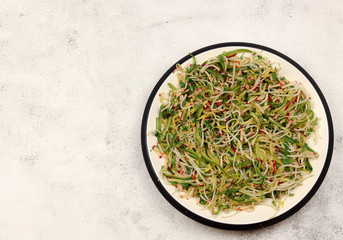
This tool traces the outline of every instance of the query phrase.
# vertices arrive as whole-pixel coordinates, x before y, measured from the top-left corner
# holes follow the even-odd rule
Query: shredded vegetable
[[[199,64],[193,55],[193,63],[183,67],[178,64],[174,72],[178,78],[177,87],[169,82],[170,92],[160,94],[161,104],[159,115],[156,120],[156,129],[157,145],[152,147],[160,158],[166,159],[161,171],[163,177],[183,193],[182,197],[194,197],[201,206],[209,209],[212,214],[234,211],[252,211],[256,205],[266,204],[266,200],[270,199],[276,210],[280,207],[286,197],[293,195],[292,191],[311,175],[312,168],[310,160],[318,157],[318,153],[309,146],[307,140],[312,137],[316,129],[318,120],[311,109],[310,98],[300,83],[288,81],[285,77],[279,76],[280,67],[259,53],[244,49],[238,49],[230,52],[224,52]]]

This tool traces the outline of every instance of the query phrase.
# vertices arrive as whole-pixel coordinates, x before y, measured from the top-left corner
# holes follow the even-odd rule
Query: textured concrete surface
[[[40,0],[24,1],[16,0],[6,1],[0,0],[0,239],[12,240],[17,239],[176,239],[187,237],[194,239],[343,239],[343,190],[342,183],[343,125],[342,104],[343,48],[341,42],[343,35],[343,1],[290,1],[247,1],[164,1],[150,0],[140,1],[80,0],[70,1]],[[297,213],[279,224],[260,230],[241,232],[217,230],[197,223],[175,210],[162,196],[153,184],[145,167],[140,147],[140,127],[144,106],[153,87],[162,74],[176,61],[189,52],[208,45],[226,41],[242,41],[262,44],[278,50],[294,59],[310,73],[322,90],[329,104],[335,124],[335,149],[330,169],[325,180],[317,193],[309,203]]]

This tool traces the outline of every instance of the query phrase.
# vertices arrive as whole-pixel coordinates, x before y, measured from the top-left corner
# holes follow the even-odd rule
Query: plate
[[[260,52],[272,62],[279,62],[281,67],[280,75],[285,77],[291,81],[297,81],[302,83],[311,98],[312,109],[320,120],[319,127],[317,132],[320,138],[317,143],[310,142],[311,146],[319,152],[319,158],[311,161],[313,169],[313,176],[305,180],[302,186],[298,186],[293,192],[295,195],[286,199],[283,207],[278,211],[266,206],[256,206],[254,211],[249,213],[243,211],[233,215],[221,214],[218,216],[214,216],[207,210],[196,204],[196,200],[191,198],[190,199],[180,198],[174,187],[166,181],[161,178],[160,169],[164,162],[163,158],[161,159],[151,150],[153,145],[157,143],[156,137],[152,134],[155,129],[160,104],[159,93],[164,92],[168,92],[169,88],[168,83],[177,83],[177,79],[176,74],[173,74],[176,64],[186,65],[192,63],[192,58],[188,55],[184,57],[170,67],[157,83],[151,93],[146,105],[142,121],[141,134],[142,149],[146,166],[154,183],[166,200],[182,213],[194,220],[212,227],[231,230],[243,230],[264,227],[280,222],[293,214],[303,207],[312,197],[316,192],[320,186],[326,174],[330,164],[333,148],[333,128],[331,115],[326,101],[320,89],[313,79],[301,66],[291,59],[283,54],[270,48],[256,44],[239,42],[232,42],[230,43],[221,43],[205,47],[192,53],[196,58],[198,62],[202,62],[211,57],[219,55],[224,51],[229,51],[242,48]]]

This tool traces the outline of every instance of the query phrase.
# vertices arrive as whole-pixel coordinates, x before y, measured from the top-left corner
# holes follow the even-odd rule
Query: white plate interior
[[[197,55],[196,58],[199,63],[203,62],[209,58],[219,55],[224,51],[231,51],[239,48],[243,48],[259,52],[273,62],[280,63],[281,68],[280,75],[285,77],[290,81],[297,81],[303,85],[311,98],[311,103],[315,116],[319,118],[319,127],[317,131],[318,139],[316,143],[311,139],[308,144],[319,153],[319,158],[310,161],[313,169],[311,178],[305,180],[302,186],[297,187],[293,192],[295,195],[286,199],[283,207],[277,212],[273,209],[267,206],[256,206],[254,211],[250,213],[243,211],[233,216],[222,213],[217,216],[213,216],[208,210],[203,208],[197,204],[195,199],[188,199],[180,198],[175,187],[162,179],[160,170],[165,161],[165,158],[160,159],[153,151],[149,151],[150,158],[154,171],[161,180],[160,182],[173,198],[187,209],[199,215],[204,218],[221,223],[232,224],[252,224],[268,220],[279,215],[283,214],[292,208],[308,194],[317,181],[324,166],[326,159],[329,146],[329,129],[323,104],[315,89],[306,77],[297,68],[287,61],[279,56],[264,50],[250,47],[240,46],[231,46],[218,48],[203,52]],[[149,150],[158,142],[153,133],[156,125],[156,118],[158,115],[160,104],[159,93],[169,91],[168,83],[178,84],[176,74],[171,73],[164,82],[159,89],[153,100],[148,117],[147,126],[147,141],[147,145]],[[193,62],[192,58],[182,64],[183,67]]]

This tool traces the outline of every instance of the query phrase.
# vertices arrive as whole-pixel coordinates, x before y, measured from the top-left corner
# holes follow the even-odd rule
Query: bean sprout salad
[[[161,171],[163,178],[182,192],[181,197],[197,199],[198,204],[208,209],[215,216],[221,212],[240,211],[252,211],[256,205],[267,205],[268,198],[276,210],[282,207],[285,199],[293,195],[292,191],[311,175],[312,167],[310,161],[318,157],[318,153],[309,146],[308,139],[314,137],[318,120],[311,109],[310,98],[300,83],[290,81],[279,75],[280,66],[276,63],[272,63],[260,53],[244,49],[238,49],[218,55],[199,64],[193,55],[193,63],[183,67],[178,64],[174,72],[178,79],[178,85],[169,83],[169,93],[160,93],[161,106],[157,117],[155,134],[158,143],[152,147],[159,157],[166,159]]]

